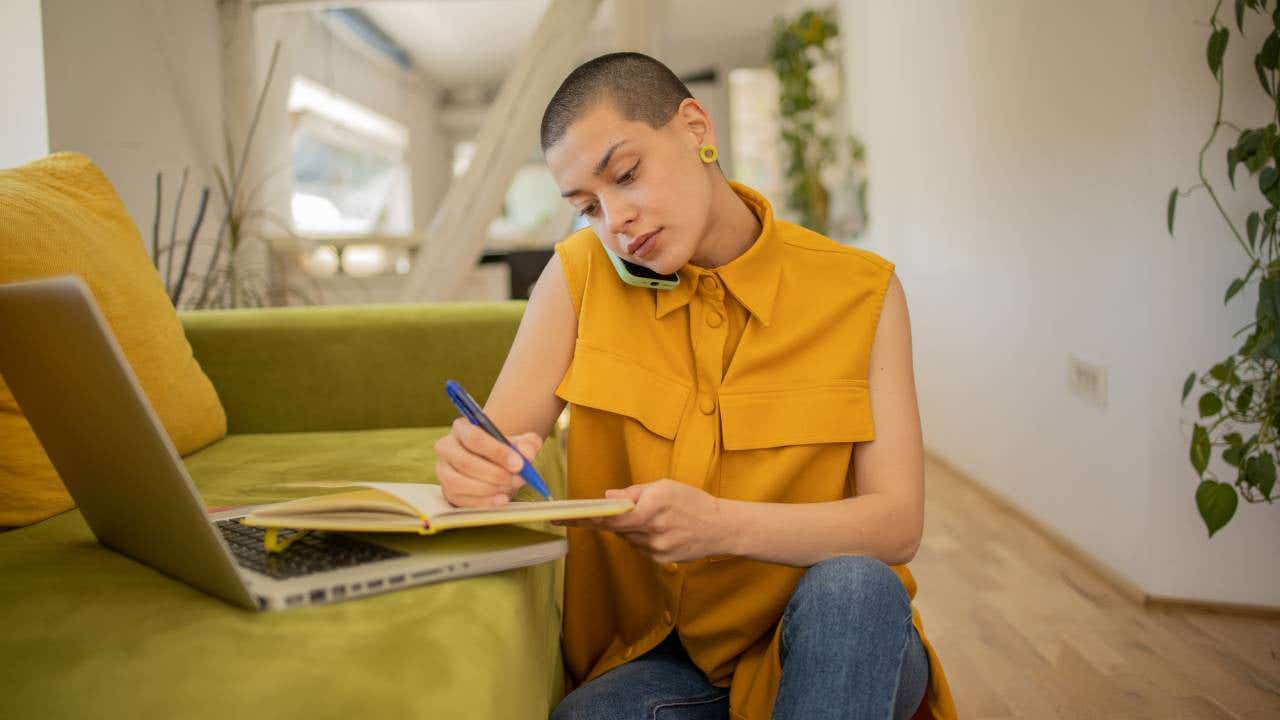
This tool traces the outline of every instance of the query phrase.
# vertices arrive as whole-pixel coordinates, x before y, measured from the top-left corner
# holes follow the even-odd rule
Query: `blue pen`
[[[548,488],[530,462],[503,434],[484,413],[482,409],[466,391],[455,380],[447,380],[446,385],[446,392],[458,411],[473,424],[480,427],[495,439],[516,451],[523,461],[523,465],[519,473],[529,485],[549,500],[553,499]]]

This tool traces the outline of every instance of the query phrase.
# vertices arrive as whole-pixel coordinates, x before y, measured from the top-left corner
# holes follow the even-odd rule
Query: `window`
[[[326,234],[408,234],[413,228],[409,173],[405,158],[409,137],[405,127],[303,77],[294,78],[288,102],[291,125],[291,143],[293,171],[292,219],[296,231],[309,235]]]

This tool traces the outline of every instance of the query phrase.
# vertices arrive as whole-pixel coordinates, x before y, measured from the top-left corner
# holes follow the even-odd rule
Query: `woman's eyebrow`
[[[614,144],[607,150],[602,158],[597,164],[593,170],[593,176],[598,176],[603,173],[616,150],[627,142],[627,140],[623,140]],[[585,191],[578,189],[562,192],[562,197],[567,198],[579,194],[584,194]]]

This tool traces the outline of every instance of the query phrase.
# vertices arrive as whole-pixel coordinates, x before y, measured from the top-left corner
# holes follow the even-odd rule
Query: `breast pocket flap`
[[[837,380],[828,382],[789,387],[749,388],[721,390],[720,401],[724,444],[725,450],[742,450],[791,445],[870,441],[875,435],[867,382],[859,380]]]
[[[655,434],[674,440],[690,391],[690,387],[662,374],[649,369],[624,356],[578,342],[570,366],[556,391],[557,396],[571,403],[631,417]]]

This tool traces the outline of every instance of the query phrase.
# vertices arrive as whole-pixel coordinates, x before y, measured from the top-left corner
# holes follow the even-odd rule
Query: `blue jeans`
[[[880,560],[864,556],[839,556],[807,568],[783,613],[780,648],[782,675],[772,714],[776,720],[847,718],[883,720],[903,720],[911,716],[924,698],[930,671],[926,651],[911,622],[910,599],[896,574]],[[728,718],[728,689],[713,686],[689,658],[675,630],[663,642],[645,654],[582,685],[565,697],[551,714],[551,720],[719,720]]]

